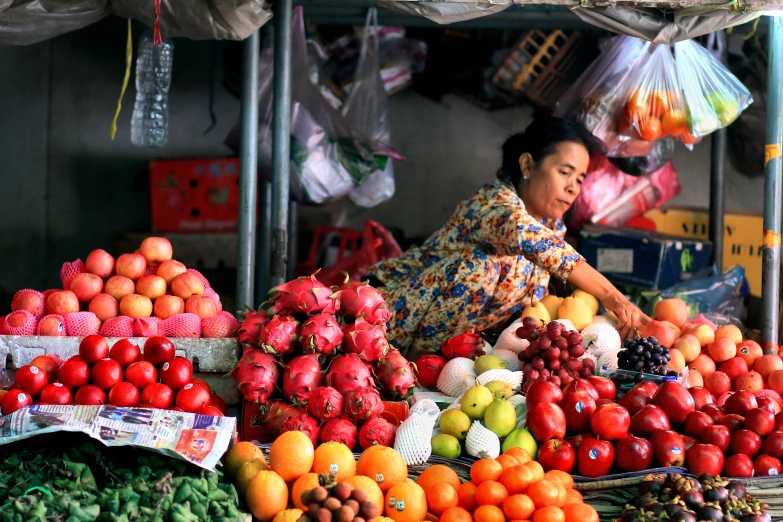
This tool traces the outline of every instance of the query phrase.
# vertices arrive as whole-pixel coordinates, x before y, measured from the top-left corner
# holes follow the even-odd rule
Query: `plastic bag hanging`
[[[163,38],[160,45],[154,45],[154,30],[148,30],[143,33],[138,46],[136,68],[136,98],[131,121],[131,141],[134,145],[142,147],[158,148],[166,145],[168,136],[168,93],[171,81],[173,58],[173,41],[169,38]]]
[[[390,143],[389,102],[380,71],[380,33],[377,21],[377,8],[370,8],[368,13],[364,30],[362,45],[352,90],[344,104],[342,110],[346,123],[364,135],[384,143]],[[365,182],[351,192],[349,197],[356,205],[364,207],[373,207],[391,198],[395,191],[395,182],[392,162],[390,159],[383,169],[376,169]]]
[[[697,137],[702,137],[720,128],[730,125],[753,101],[750,91],[706,49],[696,42],[689,40],[676,43],[674,47],[676,59],[676,69],[688,109],[688,126],[690,134]]]

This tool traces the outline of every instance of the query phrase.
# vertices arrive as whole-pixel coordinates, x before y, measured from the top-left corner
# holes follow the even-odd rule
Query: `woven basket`
[[[767,476],[742,479],[737,479],[746,486],[747,493],[754,497],[760,502],[769,506],[768,511],[773,520],[778,521],[783,520],[783,476]]]

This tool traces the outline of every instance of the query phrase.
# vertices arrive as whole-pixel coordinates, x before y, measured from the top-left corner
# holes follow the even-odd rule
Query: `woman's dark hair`
[[[573,142],[582,144],[590,154],[594,150],[595,139],[581,124],[560,118],[550,117],[543,117],[534,120],[526,129],[524,133],[515,134],[506,140],[502,147],[502,165],[497,175],[500,180],[511,182],[515,187],[519,185],[522,175],[519,164],[519,158],[525,153],[529,153],[537,164],[553,152],[557,144],[565,142]]]

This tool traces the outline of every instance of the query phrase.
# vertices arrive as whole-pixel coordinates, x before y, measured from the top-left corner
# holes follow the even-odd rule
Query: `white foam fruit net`
[[[465,446],[468,454],[480,458],[497,458],[500,453],[500,440],[496,434],[482,425],[480,421],[474,421],[469,430],[466,437]]]
[[[2,320],[4,323],[4,332],[9,335],[16,335],[29,336],[35,333],[37,322],[35,316],[26,310],[20,310],[11,313]]]
[[[100,321],[94,313],[90,312],[75,312],[73,313],[66,314],[65,319],[66,329],[69,336],[74,336],[83,337],[91,335],[98,334],[101,325]]]
[[[495,370],[490,370],[483,373],[477,377],[477,381],[484,386],[488,383],[494,381],[502,381],[511,384],[514,389],[518,389],[521,388],[523,377],[523,372],[519,371],[513,371],[506,369],[493,369]]]
[[[170,337],[189,338],[198,338],[201,334],[201,319],[197,315],[189,313],[177,314],[169,318],[164,320],[161,324],[163,335]]]
[[[438,390],[447,395],[454,397],[461,395],[474,384],[476,377],[473,360],[459,357],[451,360],[444,366],[438,378],[437,385]]]
[[[558,319],[554,321],[559,323],[565,327],[565,330],[572,331],[577,331],[577,330],[573,324],[569,319]]]
[[[602,315],[595,315],[593,318],[591,325],[600,324],[608,324],[613,325],[614,323],[611,319]]]
[[[107,319],[100,327],[99,334],[105,337],[133,337],[133,327],[134,319],[126,316],[121,316]]]
[[[510,350],[500,349],[496,349],[493,351],[493,355],[501,358],[506,364],[508,370],[515,371],[519,369],[519,362],[518,355],[514,352]]]
[[[86,272],[86,268],[81,259],[77,259],[76,261],[63,263],[60,273],[60,278],[63,285],[63,289],[68,290],[70,289],[70,283],[76,275]]]
[[[139,317],[133,323],[133,335],[137,337],[149,337],[161,335],[165,335],[162,329],[162,321],[156,317],[145,317],[143,318]],[[176,337],[173,334],[172,337]]]
[[[495,345],[495,350],[507,350],[517,354],[525,350],[529,346],[529,341],[519,338],[516,334],[517,329],[521,326],[521,322],[516,321],[502,332]]]
[[[619,334],[613,325],[609,324],[592,324],[583,329],[581,333],[582,337],[582,341],[587,351],[591,352],[598,357],[608,352],[615,352],[621,349],[622,343]]]
[[[36,319],[40,319],[45,314],[45,301],[44,294],[38,291],[30,289],[24,289],[16,292],[14,295],[11,306],[12,311],[17,311],[22,309],[23,301],[25,297],[29,297],[36,296],[38,299],[38,305],[35,310],[27,309]]]
[[[609,369],[618,369],[618,354],[619,350],[616,351],[612,351],[606,352],[599,356],[597,360],[597,367],[601,368],[605,367]]]
[[[401,454],[407,465],[417,465],[425,463],[431,455],[432,450],[431,441],[433,430],[440,415],[440,410],[436,403],[429,399],[423,399],[415,404],[410,410],[408,418],[397,428],[394,449]]]

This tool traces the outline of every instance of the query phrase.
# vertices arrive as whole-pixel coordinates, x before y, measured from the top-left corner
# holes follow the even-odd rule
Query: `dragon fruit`
[[[244,316],[238,332],[238,338],[241,343],[245,344],[249,344],[257,348],[259,347],[259,337],[263,326],[269,321],[269,317],[262,311],[251,311],[244,315]]]
[[[270,400],[259,405],[259,415],[250,417],[250,426],[258,430],[253,436],[261,442],[272,442],[280,435],[283,423],[290,418],[299,416],[304,413],[302,409],[286,402],[274,400]]]
[[[298,337],[299,322],[291,316],[281,315],[277,315],[261,327],[259,338],[259,345],[262,350],[273,355],[283,355],[292,352],[294,348],[294,343]]]
[[[376,373],[384,391],[391,399],[406,398],[416,384],[416,380],[414,371],[413,364],[409,361],[396,349],[391,349],[386,356],[380,360],[376,368]]]
[[[339,392],[344,394],[356,388],[365,387],[374,388],[374,381],[372,375],[372,371],[369,366],[365,363],[356,355],[352,354],[336,356],[326,374],[326,385],[334,388]]]
[[[439,376],[443,368],[447,363],[445,358],[436,354],[423,354],[415,361],[416,373],[419,383],[424,387],[432,389],[436,387]]]
[[[326,355],[334,353],[343,341],[343,332],[337,320],[332,314],[324,313],[320,313],[308,319],[302,326],[300,334],[301,343],[305,353],[318,353]]]
[[[330,420],[321,428],[320,439],[322,443],[333,441],[342,443],[351,449],[355,447],[357,439],[357,428],[354,423],[345,417]]]
[[[291,417],[284,421],[281,428],[281,433],[292,431],[300,431],[306,434],[311,440],[313,444],[317,444],[320,431],[319,422],[314,418],[304,413],[295,417]]]
[[[370,420],[363,425],[359,433],[358,441],[361,448],[366,449],[374,445],[378,445],[390,447],[393,445],[397,428],[385,419],[381,417],[377,417]]]
[[[374,326],[367,322],[363,317],[359,317],[353,324],[347,325],[344,329],[345,336],[344,337],[342,348],[345,353],[352,353],[358,355],[360,359],[366,362],[374,362],[380,360],[389,351],[389,346],[385,336],[385,326]]]
[[[319,282],[314,275],[297,278],[273,289],[278,292],[270,301],[270,307],[268,311],[270,314],[289,313],[301,313],[312,315],[322,312],[330,314],[336,313],[340,306],[337,296],[330,288]]]
[[[313,391],[323,383],[323,376],[320,356],[315,354],[296,356],[289,362],[283,374],[282,381],[282,387],[283,395],[294,404],[301,405],[305,405],[308,401]]]
[[[314,417],[322,421],[328,421],[339,417],[343,413],[344,405],[344,401],[343,397],[336,389],[326,386],[322,386],[313,390],[307,405],[308,413]]]
[[[266,401],[274,390],[279,374],[277,362],[272,356],[257,349],[253,349],[245,353],[230,375],[237,381],[239,390],[247,401],[262,403]]]
[[[362,317],[369,323],[373,325],[384,325],[391,319],[391,312],[387,309],[383,295],[376,289],[371,286],[367,283],[351,282],[345,282],[338,290],[338,296],[342,313],[346,318],[355,319]]]
[[[384,406],[380,394],[373,388],[365,387],[361,387],[352,390],[344,394],[345,404],[345,412],[349,419],[355,422],[366,421],[380,415],[384,410]]]
[[[443,354],[448,361],[457,357],[463,357],[473,359],[477,356],[484,355],[483,350],[485,343],[482,337],[475,333],[465,333],[456,336],[450,339],[440,347]]]

